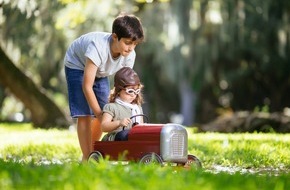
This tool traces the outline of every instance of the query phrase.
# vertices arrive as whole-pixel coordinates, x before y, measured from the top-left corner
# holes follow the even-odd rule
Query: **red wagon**
[[[200,160],[195,156],[191,154],[188,154],[188,135],[186,130],[184,126],[177,124],[172,123],[164,124],[155,124],[146,123],[142,124],[136,124],[129,132],[127,141],[95,141],[93,148],[94,151],[89,155],[89,160],[94,159],[92,160],[99,161],[100,159],[107,158],[113,161],[130,161],[139,162],[144,164],[148,164],[153,162],[158,163],[162,165],[167,164],[188,167],[192,167],[192,166],[200,168],[202,167]]]

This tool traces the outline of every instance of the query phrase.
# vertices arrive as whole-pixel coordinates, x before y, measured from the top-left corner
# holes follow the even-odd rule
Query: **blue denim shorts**
[[[67,84],[69,105],[71,116],[73,118],[77,118],[81,116],[94,116],[94,114],[92,110],[89,106],[85,96],[83,92],[82,86],[84,71],[82,70],[73,69],[66,67],[65,68],[65,72]],[[110,91],[110,86],[108,77],[105,77],[101,78],[96,78],[96,79],[93,86],[93,90],[95,94],[101,109],[103,109],[104,105],[108,103],[108,99]]]

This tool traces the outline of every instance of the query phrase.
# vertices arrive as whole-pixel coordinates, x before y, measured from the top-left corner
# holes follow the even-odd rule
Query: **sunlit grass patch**
[[[141,166],[137,164],[121,165],[114,165],[107,162],[102,162],[98,164],[78,164],[74,163],[61,165],[42,165],[38,166],[32,165],[22,165],[18,163],[5,163],[0,160],[0,166],[2,170],[0,172],[0,187],[7,189],[90,189],[102,189],[106,190],[117,189],[140,190],[147,189],[158,190],[162,189],[175,190],[179,190],[204,189],[208,190],[225,189],[261,189],[265,190],[269,189],[282,190],[290,186],[288,181],[289,175],[271,176],[259,176],[251,174],[244,175],[240,174],[230,174],[223,172],[216,174],[199,170],[176,170],[169,167],[147,166]]]
[[[188,151],[202,160],[203,170],[192,169],[186,170],[169,166],[162,167],[158,165],[143,166],[136,163],[123,164],[116,162],[112,163],[105,159],[97,163],[86,163],[80,164],[79,159],[81,155],[76,132],[65,130],[49,129],[51,130],[35,129],[25,124],[23,129],[20,125],[8,126],[0,125],[0,189],[62,189],[100,189],[104,190],[119,189],[133,190],[137,189],[156,189],[181,190],[202,189],[208,190],[225,189],[247,189],[280,190],[289,189],[290,185],[289,179],[290,175],[289,152],[289,134],[232,134],[210,133],[194,133],[188,128],[189,135]]]
[[[194,133],[188,128],[189,136],[189,152],[190,152],[198,156],[202,161],[204,166],[209,168],[215,165],[219,165],[232,167],[249,168],[261,168],[285,170],[285,171],[289,172],[290,168],[290,148],[290,134],[260,133],[248,134],[249,133],[233,134],[211,133]]]
[[[1,141],[0,148],[0,158],[7,161],[24,162],[35,162],[40,164],[51,163],[60,163],[72,161],[77,161],[81,155],[77,137],[76,132],[72,132],[68,130],[48,129],[50,130],[40,129],[31,129],[33,128],[25,123],[23,130],[19,125],[0,127],[0,137]]]

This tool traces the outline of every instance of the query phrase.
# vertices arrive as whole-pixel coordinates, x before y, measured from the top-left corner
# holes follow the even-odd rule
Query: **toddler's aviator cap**
[[[120,89],[122,89],[127,86],[131,86],[138,85],[140,84],[140,80],[138,75],[134,70],[129,67],[122,67],[115,75],[114,80],[114,84],[115,88]]]

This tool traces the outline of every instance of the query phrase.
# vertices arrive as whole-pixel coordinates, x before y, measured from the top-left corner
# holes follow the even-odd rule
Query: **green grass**
[[[252,134],[248,133],[238,134],[203,133],[193,134],[195,133],[190,133],[189,138],[189,150],[193,152],[203,159],[204,164],[210,167],[213,165],[220,165],[232,167],[237,167],[259,169],[265,168],[269,169],[272,168],[276,170],[278,169],[282,171],[289,171],[290,167],[290,134],[275,134],[273,133],[269,134],[256,133]]]
[[[100,163],[78,164],[81,156],[76,132],[71,132],[67,130],[59,130],[53,129],[49,130],[33,129],[30,124],[0,124],[0,189],[99,189],[103,190],[110,189],[152,189],[160,190],[167,189],[171,190],[186,189],[203,189],[207,190],[226,189],[258,189],[285,190],[290,188],[290,149],[290,134],[231,134],[209,133],[193,133],[192,129],[188,129],[189,137],[189,152],[199,157],[203,165],[203,170],[191,169],[187,170],[170,167],[162,167],[155,165],[143,166],[133,163],[127,165],[105,161]]]

